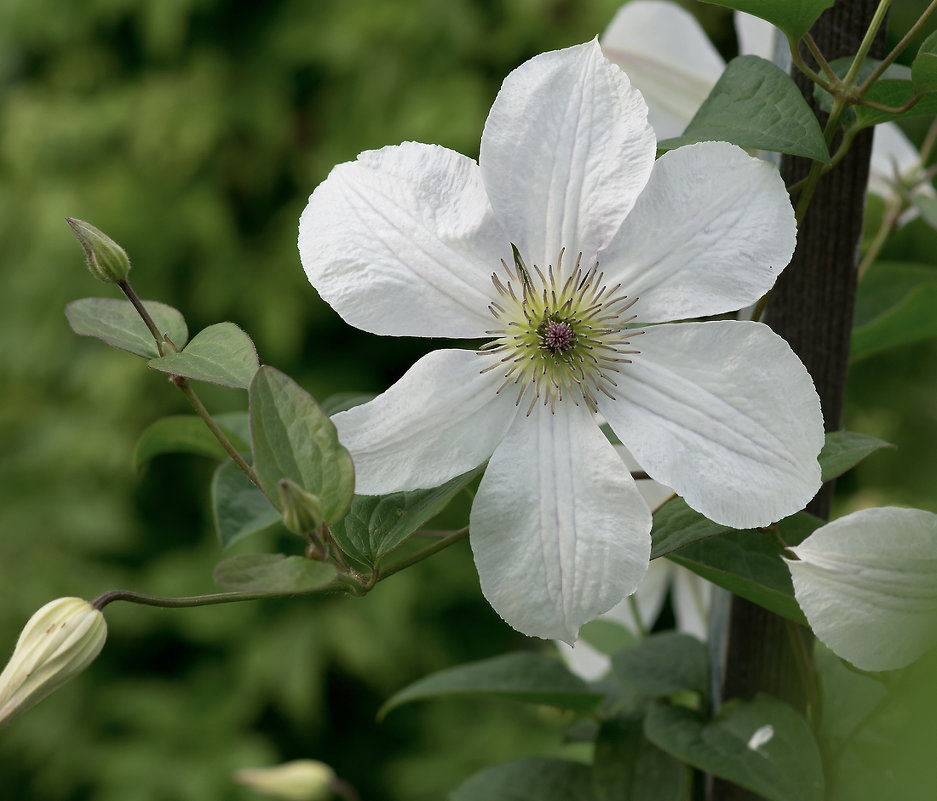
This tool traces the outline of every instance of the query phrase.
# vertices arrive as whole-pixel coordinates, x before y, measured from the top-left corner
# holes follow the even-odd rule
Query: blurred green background
[[[588,40],[605,29],[619,0],[240,0],[0,0],[0,598],[0,649],[6,657],[25,619],[46,600],[70,594],[90,598],[115,587],[177,596],[215,591],[210,574],[219,554],[206,512],[210,463],[193,457],[159,457],[139,476],[130,468],[134,442],[149,421],[188,409],[179,393],[137,359],[70,333],[62,307],[79,296],[115,294],[89,276],[64,216],[87,219],[124,244],[135,266],[131,278],[139,294],[181,308],[192,331],[228,319],[252,334],[263,362],[285,369],[320,400],[338,391],[380,391],[401,374],[428,343],[374,338],[346,327],[316,295],[301,270],[295,244],[298,217],[309,194],[335,163],[353,159],[360,150],[411,140],[438,143],[475,157],[488,108],[505,74],[537,52]],[[309,757],[328,761],[370,801],[437,799],[475,769],[495,761],[557,749],[563,721],[536,710],[495,704],[434,703],[403,708],[378,725],[374,712],[394,690],[434,670],[530,644],[503,624],[481,598],[468,547],[458,547],[382,584],[365,600],[296,600],[174,611],[115,604],[108,609],[109,643],[92,669],[0,734],[0,784],[4,797],[40,801],[214,801],[255,798],[229,780],[233,769]],[[927,344],[868,359],[853,373],[850,425],[898,443],[843,483],[845,507],[860,486],[873,503],[897,502],[937,509],[933,495],[935,347]],[[934,235],[921,224],[912,224],[889,246],[888,257],[933,262]],[[730,18],[724,10],[704,6],[705,21],[727,56],[735,49]],[[217,389],[202,396],[215,411],[245,408],[244,394]],[[908,0],[895,6],[896,22],[926,3]]]

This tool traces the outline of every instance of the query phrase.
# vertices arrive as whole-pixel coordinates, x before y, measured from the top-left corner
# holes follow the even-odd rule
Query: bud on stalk
[[[0,728],[30,708],[89,665],[101,651],[106,638],[106,624],[102,612],[81,598],[67,597],[55,600],[45,605],[32,616],[19,637],[11,659],[0,675]]]
[[[95,227],[84,221],[71,218],[65,218],[85,252],[88,267],[93,276],[106,283],[117,283],[126,279],[130,269],[129,259],[124,249],[112,239]]]

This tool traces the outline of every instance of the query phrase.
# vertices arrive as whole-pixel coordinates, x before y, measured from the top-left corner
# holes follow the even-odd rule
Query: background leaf
[[[642,716],[629,718],[619,718],[603,722],[596,738],[593,765],[593,785],[598,801],[685,801],[688,797],[690,778],[687,766],[654,745],[644,736]]]
[[[882,448],[893,447],[891,444],[877,438],[857,432],[838,431],[826,433],[824,445],[819,458],[822,471],[822,478],[824,482],[842,475],[872,453]]]
[[[209,326],[198,333],[180,353],[169,353],[161,358],[154,358],[147,365],[158,371],[239,389],[247,389],[259,366],[257,352],[249,336],[233,323],[225,322]]]
[[[591,767],[578,762],[536,757],[530,757],[487,768],[472,776],[449,795],[450,801],[597,801],[591,786]]]
[[[204,421],[197,415],[173,415],[154,422],[142,433],[135,446],[133,461],[135,470],[139,470],[147,461],[155,456],[168,453],[181,452],[205,456],[221,461],[228,458],[228,454],[207,427]],[[249,432],[246,413],[234,412],[214,415],[215,420],[235,447],[242,453],[249,453]]]
[[[241,554],[219,563],[214,572],[214,581],[229,590],[236,591],[278,594],[289,593],[300,594],[320,589],[331,583],[335,576],[335,568],[331,565],[297,556],[286,556],[282,554]]]
[[[249,388],[251,426],[254,466],[268,497],[278,504],[278,482],[283,478],[289,478],[301,488],[316,495],[322,503],[322,513],[326,524],[334,523],[344,515],[353,498],[354,476],[351,458],[346,449],[339,443],[335,427],[311,396],[289,377],[271,367],[263,367],[256,374]]]
[[[700,714],[688,709],[661,704],[651,709],[645,721],[645,732],[649,740],[674,756],[696,767],[756,792],[770,801],[824,801],[823,770],[817,745],[805,720],[789,706],[766,695],[758,695],[752,702],[732,701],[721,708],[713,721],[707,722]]]
[[[790,153],[824,162],[829,162],[829,154],[817,119],[790,76],[771,62],[756,56],[738,56],[730,61],[722,75],[681,136],[659,142],[659,148],[670,149],[702,141],[726,141],[744,148]]]
[[[670,559],[718,585],[792,621],[806,625],[806,620],[795,599],[789,572],[781,559],[782,547],[771,533],[752,530],[730,532],[695,543],[669,554]]]
[[[745,12],[766,20],[782,30],[791,39],[798,40],[806,33],[823,11],[833,5],[834,0],[703,0],[705,2]]]
[[[112,346],[149,359],[158,357],[159,353],[153,336],[129,300],[114,298],[84,298],[66,304],[65,314],[73,331],[79,335],[97,337]],[[184,345],[187,338],[187,328],[182,314],[172,307],[157,301],[143,301],[144,306],[161,332],[168,335],[177,347]]]
[[[921,45],[911,67],[913,85],[916,92],[923,94],[937,91],[937,30],[929,35]]]
[[[707,694],[709,681],[709,658],[707,648],[702,642],[687,634],[671,631],[652,634],[635,646],[614,655],[612,659],[613,670],[616,676],[645,695],[651,697],[666,696],[689,690]]]
[[[384,496],[354,496],[348,513],[331,527],[333,537],[344,552],[356,560],[370,567],[378,565],[382,558],[403,542],[439,512],[482,471],[480,467],[435,488],[394,493]]]
[[[281,522],[281,514],[233,461],[228,460],[220,465],[214,472],[211,484],[211,501],[214,526],[221,547],[225,548],[246,537],[268,529]]]
[[[402,705],[413,701],[442,696],[491,696],[585,712],[595,711],[603,696],[592,691],[584,681],[572,673],[558,659],[529,653],[512,653],[447,669],[421,679],[393,695],[380,709],[377,717],[382,718],[390,711]]]

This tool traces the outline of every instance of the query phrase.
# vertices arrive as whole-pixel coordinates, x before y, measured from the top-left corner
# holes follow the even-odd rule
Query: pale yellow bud
[[[0,676],[0,728],[30,708],[89,665],[100,652],[106,639],[106,625],[102,612],[81,598],[68,597],[55,600],[42,607],[30,618],[18,640],[11,658]]]
[[[325,801],[333,797],[333,790],[336,780],[335,772],[325,763],[307,759],[287,762],[273,767],[238,770],[233,776],[237,782],[255,791],[286,801]]]

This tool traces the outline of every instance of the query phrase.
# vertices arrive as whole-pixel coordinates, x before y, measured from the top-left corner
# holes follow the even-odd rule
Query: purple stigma
[[[544,347],[555,354],[561,354],[567,352],[574,344],[575,340],[575,336],[572,329],[568,323],[564,322],[550,321],[546,326],[541,338]]]

